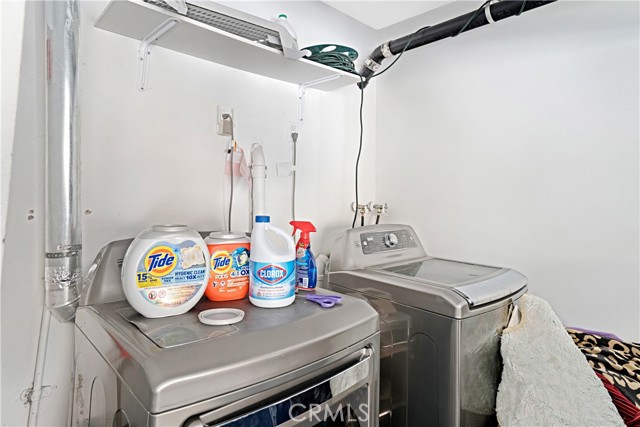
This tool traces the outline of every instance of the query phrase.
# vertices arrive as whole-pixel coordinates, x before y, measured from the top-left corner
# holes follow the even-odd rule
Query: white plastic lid
[[[244,233],[236,232],[223,231],[219,231],[217,232],[211,232],[208,237],[212,239],[228,240],[241,239],[246,238],[246,235]]]
[[[209,325],[230,325],[241,321],[245,314],[243,310],[228,308],[220,308],[218,309],[211,309],[200,312],[198,316],[200,322]]]

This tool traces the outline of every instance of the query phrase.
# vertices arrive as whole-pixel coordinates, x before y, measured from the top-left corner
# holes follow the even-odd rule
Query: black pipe
[[[430,27],[423,28],[418,31],[388,42],[376,48],[365,62],[362,68],[361,75],[365,80],[357,85],[364,89],[384,59],[391,56],[443,39],[457,35],[461,32],[465,32],[486,25],[490,23],[483,10],[479,11],[476,10]],[[495,22],[545,5],[557,1],[553,0],[532,1],[524,0],[503,0],[486,6]],[[475,19],[468,21],[476,14]],[[387,55],[382,53],[386,51]]]

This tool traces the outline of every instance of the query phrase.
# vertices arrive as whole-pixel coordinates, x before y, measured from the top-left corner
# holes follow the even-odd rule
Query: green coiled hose
[[[306,50],[310,51],[311,54],[306,56],[307,59],[340,70],[355,74],[358,74],[355,69],[354,62],[357,58],[358,54],[354,49],[344,46],[329,44],[325,44],[321,45],[317,45],[304,48]]]

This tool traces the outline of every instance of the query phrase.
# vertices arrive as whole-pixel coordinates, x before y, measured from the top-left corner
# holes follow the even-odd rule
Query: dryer
[[[495,399],[502,366],[499,347],[501,331],[506,327],[512,307],[527,290],[527,279],[515,270],[436,258],[427,255],[412,227],[405,225],[373,225],[346,230],[338,237],[331,253],[329,271],[329,289],[366,299],[379,312],[381,319],[380,424],[397,427],[430,426],[474,426],[495,425]]]
[[[131,239],[109,243],[98,255],[89,272],[75,320],[76,361],[72,424],[76,426],[221,426],[230,427],[251,425],[270,426],[377,426],[379,326],[378,315],[367,303],[356,298],[344,297],[341,304],[331,308],[324,308],[301,297],[287,308],[265,309],[252,306],[247,300],[219,303],[204,300],[184,315],[149,320],[135,312],[125,300],[120,279],[120,270],[125,252]],[[199,311],[223,306],[245,310],[244,320],[233,325],[215,326],[201,324],[198,320]]]

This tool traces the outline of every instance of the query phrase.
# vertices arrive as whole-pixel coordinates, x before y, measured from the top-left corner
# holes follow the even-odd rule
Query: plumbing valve
[[[376,217],[376,219],[375,224],[379,224],[380,218],[383,213],[386,214],[388,210],[388,206],[387,203],[382,203],[369,202],[367,205],[369,210],[371,211],[375,211]]]

